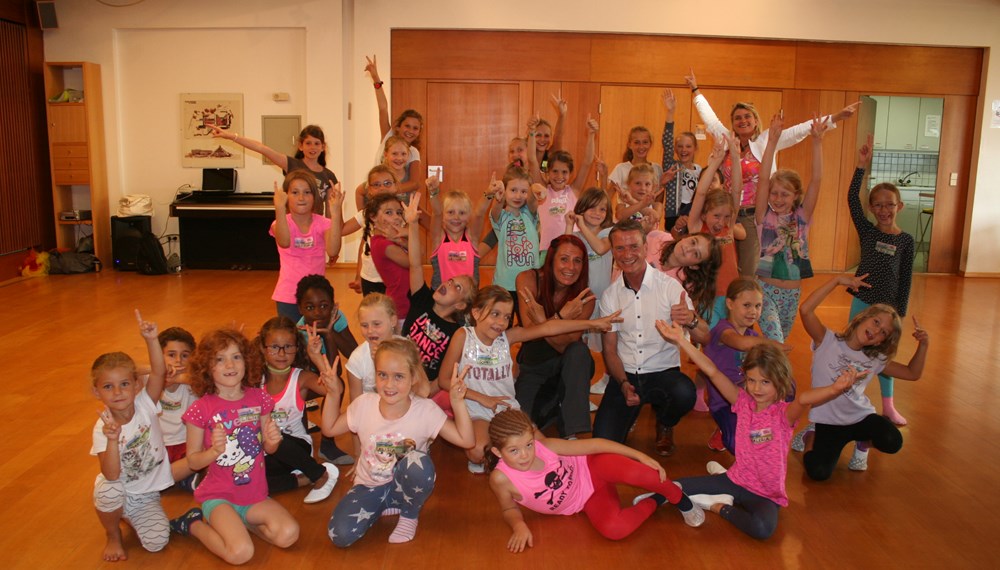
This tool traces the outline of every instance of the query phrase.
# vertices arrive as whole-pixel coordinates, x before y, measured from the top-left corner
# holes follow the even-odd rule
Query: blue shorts
[[[205,521],[210,522],[210,516],[216,507],[225,504],[231,506],[238,515],[244,524],[249,526],[247,519],[247,513],[253,505],[238,505],[226,500],[220,499],[213,499],[203,502],[201,507]]]

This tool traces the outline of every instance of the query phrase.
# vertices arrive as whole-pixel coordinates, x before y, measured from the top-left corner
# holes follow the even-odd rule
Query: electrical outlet
[[[958,173],[950,173],[950,178],[949,182],[950,186],[957,186],[958,178]]]

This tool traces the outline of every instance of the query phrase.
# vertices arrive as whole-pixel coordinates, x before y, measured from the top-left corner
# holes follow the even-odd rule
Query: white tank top
[[[282,433],[304,440],[312,446],[312,440],[302,422],[304,411],[304,401],[300,393],[298,383],[300,374],[302,370],[298,368],[293,368],[282,393],[274,396],[274,408],[272,412],[272,418],[277,424]]]
[[[514,379],[512,375],[512,362],[509,343],[505,333],[501,334],[490,347],[479,341],[473,327],[464,327],[466,334],[459,370],[463,370],[467,364],[471,366],[465,380],[467,387],[485,395],[505,397],[513,409],[519,409],[515,394]],[[493,410],[485,407],[471,400],[466,400],[470,415],[474,419],[491,420],[494,414]]]

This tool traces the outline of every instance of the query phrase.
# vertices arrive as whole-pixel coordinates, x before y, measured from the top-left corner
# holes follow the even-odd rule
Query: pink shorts
[[[454,414],[450,402],[450,396],[448,391],[441,390],[430,399],[434,402],[444,411],[449,418],[454,418]]]

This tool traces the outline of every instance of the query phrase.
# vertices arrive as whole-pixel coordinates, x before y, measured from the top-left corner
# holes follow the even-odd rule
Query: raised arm
[[[441,242],[443,233],[443,201],[440,195],[441,190],[440,185],[440,179],[436,173],[426,179],[425,184],[428,191],[429,204],[431,209],[429,241],[427,250],[432,251]]]
[[[813,145],[812,153],[813,169],[812,174],[802,205],[804,212],[804,217],[807,221],[811,220],[812,215],[818,201],[819,189],[821,185],[822,177],[822,142],[823,136],[827,129],[826,124],[817,116],[813,120],[811,133]]]
[[[552,100],[558,111],[558,114],[549,149],[550,153],[559,150],[563,149],[564,127],[565,117],[568,111],[568,103],[562,97],[560,88],[558,94],[552,94]]]
[[[343,392],[342,382],[335,372],[337,359],[336,358],[333,365],[327,364],[321,371],[320,378],[326,387],[327,395],[324,401],[321,418],[321,430],[323,435],[327,437],[335,437],[349,432],[346,415],[340,414],[340,409]]]
[[[929,344],[929,336],[925,330],[921,328],[915,316],[912,316],[913,323],[915,328],[913,336],[918,342],[917,348],[914,354],[906,365],[896,361],[890,361],[886,366],[883,372],[887,375],[904,380],[917,380],[921,377],[925,363]]]
[[[595,157],[596,136],[599,129],[599,123],[588,114],[586,125],[587,133],[587,138],[583,160],[576,171],[576,175],[570,183],[575,196],[578,198],[582,192],[591,168],[594,163]]]
[[[344,195],[341,189],[341,184],[338,182],[331,187],[327,197],[327,211],[331,218],[331,226],[326,235],[326,250],[327,254],[331,259],[337,257],[340,252],[342,244],[343,216],[343,207]]]
[[[408,238],[409,288],[411,294],[416,294],[425,284],[422,260],[422,251],[419,233],[419,203],[421,196],[419,192],[412,196],[409,204],[404,207],[404,218],[407,224]]]
[[[373,82],[378,109],[379,115],[379,124],[381,136],[383,139],[391,128],[388,102],[383,87],[383,83],[379,76],[377,68],[377,56],[373,55],[370,59],[366,55],[366,62],[365,71],[369,73]]]
[[[708,378],[726,400],[732,404],[736,402],[740,389],[724,374],[720,371],[708,357],[694,346],[685,336],[683,328],[675,323],[668,323],[662,320],[658,320],[654,323],[658,331],[664,339],[676,345],[689,356],[689,357]]]
[[[273,201],[275,213],[274,237],[279,248],[286,249],[290,247],[290,232],[287,219],[287,214],[286,210],[288,197],[281,186],[275,180],[274,185]]]
[[[707,100],[700,92],[696,78],[692,68],[689,73],[684,79],[690,88],[693,96],[693,102],[694,106],[706,128],[713,137],[718,138],[724,136],[728,129],[719,119]]]
[[[758,187],[756,193],[755,218],[757,226],[762,224],[767,211],[768,205],[770,178],[778,141],[783,130],[783,111],[773,116],[768,132],[769,136],[763,157],[761,161]]]
[[[537,148],[537,127],[540,122],[540,118],[537,114],[529,118],[527,125],[528,130],[527,132],[526,141],[529,151],[527,152],[528,158],[528,163],[526,167],[533,182],[543,182],[543,178],[536,150]]]
[[[860,194],[867,167],[871,159],[873,146],[873,136],[869,135],[866,141],[858,151],[857,165],[848,190],[848,205],[853,224],[859,235],[871,230],[873,225],[866,217],[864,207],[860,198]]]
[[[703,224],[701,218],[703,211],[705,199],[711,185],[713,176],[723,162],[726,152],[724,139],[717,139],[709,156],[708,164],[702,172],[691,204],[691,208],[688,218],[688,226],[690,234],[700,232]]]
[[[164,386],[166,373],[166,367],[162,351],[158,341],[158,329],[156,323],[143,320],[139,310],[135,308],[135,316],[138,322],[140,335],[145,339],[150,363],[150,371],[145,389],[150,399],[156,402],[160,399]]]
[[[675,162],[674,157],[674,123],[676,107],[676,99],[671,89],[666,88],[661,95],[666,113],[666,117],[663,131],[661,141],[663,148],[662,169],[665,173]],[[676,179],[672,182],[676,185]]]
[[[502,180],[497,180],[494,172],[491,177],[486,193],[492,197],[489,211],[491,220],[495,223],[499,221],[501,212],[504,205],[504,199],[505,189]]]
[[[221,138],[232,141],[250,150],[261,154],[269,159],[285,172],[288,169],[287,156],[276,151],[258,141],[241,136],[237,133],[223,130],[213,125],[212,132],[214,138]]]
[[[844,275],[835,276],[826,282],[814,291],[801,303],[799,311],[804,327],[816,346],[823,342],[827,329],[815,313],[816,309],[829,294],[839,286],[845,286],[849,289],[857,289],[861,287],[871,287],[864,279],[869,275],[865,274],[860,276]]]
[[[743,184],[741,150],[741,144],[734,131],[730,131],[727,136],[727,143],[729,147],[732,168],[730,174],[730,190],[734,207],[737,213],[741,205],[742,199]],[[735,226],[735,220],[738,216],[734,214],[734,228]],[[742,237],[737,239],[745,239],[745,231]]]

